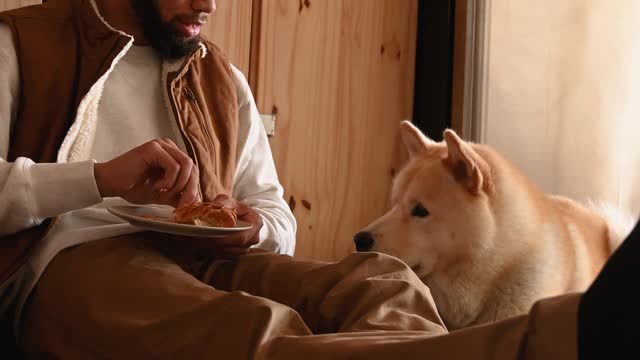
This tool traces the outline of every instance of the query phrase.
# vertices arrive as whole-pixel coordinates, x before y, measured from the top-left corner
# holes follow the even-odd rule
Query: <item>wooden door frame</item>
[[[444,129],[451,127],[453,79],[454,31],[456,0],[419,0],[418,11],[418,29],[416,49],[416,62],[415,77],[413,123],[431,138],[438,141],[442,139],[442,133]]]
[[[416,54],[416,78],[414,98],[414,113],[413,122],[423,131],[435,140],[441,140],[443,129],[452,128],[467,140],[480,141],[485,140],[483,124],[486,117],[486,88],[488,72],[488,56],[489,42],[488,31],[491,0],[420,0],[419,4],[417,45]]]
[[[487,97],[488,93],[487,89],[489,72],[489,48],[490,38],[489,33],[491,0],[457,0],[460,5],[459,10],[456,14],[456,33],[454,62],[454,89],[453,96],[454,110],[452,118],[456,129],[467,139],[478,142],[484,142],[486,138],[486,128],[482,125],[486,123]]]

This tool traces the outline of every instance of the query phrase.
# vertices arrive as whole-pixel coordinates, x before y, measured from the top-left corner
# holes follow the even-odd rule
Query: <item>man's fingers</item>
[[[196,166],[192,166],[191,175],[188,180],[188,181],[183,190],[179,195],[179,199],[177,205],[179,207],[201,201],[199,189],[199,172]]]
[[[154,141],[159,142],[160,142],[172,147],[174,147],[177,149],[179,149],[177,145],[176,145],[174,141],[169,138],[159,138]]]
[[[218,194],[214,199],[214,201],[217,201],[222,202],[227,200],[230,199],[230,196],[226,194]]]
[[[155,141],[179,164],[178,173],[172,186],[166,188],[170,191],[170,196],[174,196],[183,191],[183,189],[187,183],[191,174],[194,164],[191,158],[177,147],[170,139],[159,139]]]
[[[153,151],[150,165],[151,169],[148,170],[153,170],[154,167],[162,169],[162,174],[160,175],[160,179],[148,179],[154,182],[153,187],[154,191],[159,191],[163,189],[171,189],[176,181],[180,170],[180,165],[176,159],[167,152],[162,144],[154,141],[150,143],[151,151]]]
[[[237,207],[238,203],[232,198],[229,195],[225,194],[218,194],[213,200],[214,202],[218,202],[229,208],[234,208],[237,212]]]
[[[156,191],[148,185],[141,183],[135,185],[125,193],[121,196],[128,201],[135,204],[148,204],[152,203],[159,204],[166,204],[166,202],[162,197],[162,192]]]

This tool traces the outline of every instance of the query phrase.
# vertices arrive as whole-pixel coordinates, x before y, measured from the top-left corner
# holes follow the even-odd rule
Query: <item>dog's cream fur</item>
[[[464,142],[452,130],[447,130],[441,143],[432,142],[408,121],[401,124],[402,137],[411,157],[394,181],[392,192],[392,207],[386,214],[363,230],[370,233],[374,240],[372,251],[388,253],[404,260],[429,287],[447,326],[452,329],[501,319],[527,312],[536,299],[565,293],[585,290],[600,270],[612,250],[630,228],[632,223],[613,240],[607,220],[596,212],[567,198],[545,195],[514,166],[488,146]],[[430,213],[424,217],[411,215],[417,205],[422,205]]]

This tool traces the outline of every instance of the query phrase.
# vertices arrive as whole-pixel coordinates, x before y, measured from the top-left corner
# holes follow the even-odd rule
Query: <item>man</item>
[[[0,276],[3,314],[10,320],[20,347],[28,357],[86,358],[259,358],[263,359],[302,358],[458,358],[473,359],[576,358],[576,320],[580,296],[574,295],[542,301],[528,315],[447,335],[428,290],[405,264],[382,254],[353,254],[337,264],[310,262],[290,258],[294,245],[295,222],[282,197],[266,137],[246,80],[215,47],[199,37],[199,29],[216,7],[212,0],[49,0],[47,4],[0,14],[0,116],[0,164]],[[225,202],[255,226],[249,232],[221,239],[178,238],[138,230],[106,213],[105,207],[120,203],[181,205],[217,199]],[[602,299],[592,295],[586,322],[597,325]],[[248,251],[253,246],[268,252]]]

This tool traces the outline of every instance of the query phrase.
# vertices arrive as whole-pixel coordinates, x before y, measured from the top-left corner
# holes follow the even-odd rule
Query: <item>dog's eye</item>
[[[416,217],[423,218],[429,215],[430,214],[428,210],[421,204],[418,204],[412,209],[411,214],[411,215]]]

